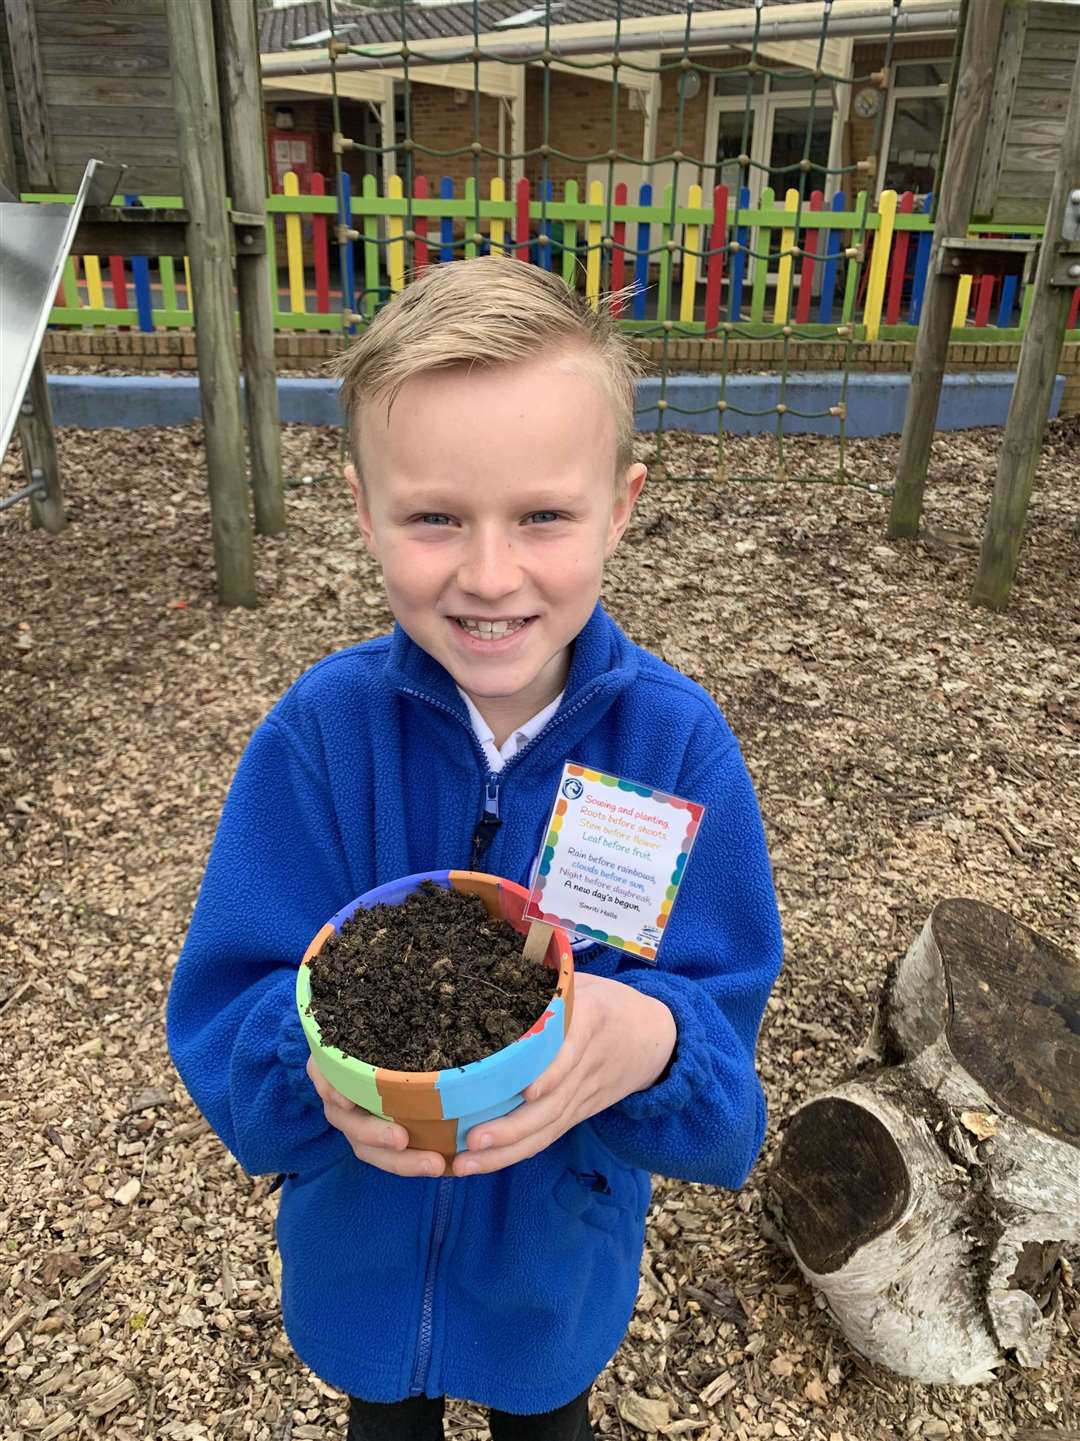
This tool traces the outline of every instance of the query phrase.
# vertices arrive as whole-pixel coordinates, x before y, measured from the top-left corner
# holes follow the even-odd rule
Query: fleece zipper
[[[500,782],[499,773],[490,772],[486,782],[482,813],[473,837],[470,869],[477,870],[490,846],[496,831],[501,824],[499,809]]]
[[[451,716],[467,729],[475,751],[480,755],[485,775],[482,813],[473,836],[471,868],[475,868],[486,854],[501,823],[499,800],[502,781],[506,772],[555,727],[573,715],[593,699],[600,688],[595,686],[564,711],[560,710],[527,745],[508,761],[500,773],[488,771],[486,758],[470,722],[451,707],[429,694],[409,688],[402,688],[404,693],[422,701]],[[444,1177],[437,1182],[435,1213],[425,1273],[418,1340],[409,1394],[416,1396],[424,1394],[432,1349],[434,1297],[438,1265],[450,1215],[454,1178]]]
[[[476,736],[470,721],[444,702],[425,692],[408,687],[401,687],[402,693],[419,700],[452,717],[467,730],[475,753],[479,756],[485,779],[481,813],[473,834],[468,865],[470,869],[477,869],[487,853],[502,822],[500,812],[500,794],[506,775],[514,767],[543,739],[554,729],[569,719],[594,699],[602,687],[594,685],[565,710],[561,708],[524,747],[508,760],[499,772],[489,771],[487,764],[487,758]]]
[[[443,1177],[437,1183],[434,1221],[425,1273],[419,1333],[410,1389],[410,1395],[418,1396],[424,1393],[432,1349],[434,1296],[438,1261],[449,1218],[452,1201],[453,1178]]]

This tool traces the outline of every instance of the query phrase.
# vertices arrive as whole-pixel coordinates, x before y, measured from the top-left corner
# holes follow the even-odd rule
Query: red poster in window
[[[314,137],[312,133],[288,130],[270,129],[267,134],[269,170],[272,190],[276,193],[282,193],[284,176],[289,170],[297,174],[301,194],[309,194],[311,178],[314,169]]]

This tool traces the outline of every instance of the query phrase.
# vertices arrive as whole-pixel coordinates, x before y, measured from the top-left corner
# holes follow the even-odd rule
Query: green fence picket
[[[379,301],[380,287],[379,223],[378,206],[379,197],[376,177],[368,173],[363,179],[361,207],[363,212],[364,290],[363,311],[369,317],[374,316]],[[354,199],[354,214],[356,209],[356,203]]]
[[[760,323],[764,320],[764,310],[769,268],[769,254],[771,250],[773,225],[763,223],[752,233],[751,248],[758,253],[753,258],[753,272],[750,321]],[[769,186],[762,190],[760,209],[764,214],[771,214],[774,209],[774,192]],[[778,216],[782,218],[783,212],[778,212]]]
[[[849,325],[853,319],[862,262],[857,255],[848,260],[844,297],[842,308],[842,324]],[[866,215],[867,199],[866,191],[861,191],[857,198],[853,215],[853,224],[849,236],[849,247],[857,247],[864,238],[864,224]]]
[[[562,278],[569,287],[576,288],[576,268],[577,224],[571,220],[565,220],[563,227]],[[578,188],[576,180],[568,179],[564,186],[565,206],[573,210],[578,205]]]

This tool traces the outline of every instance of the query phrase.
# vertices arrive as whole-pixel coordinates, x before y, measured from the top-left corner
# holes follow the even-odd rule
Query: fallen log
[[[788,1120],[766,1194],[770,1234],[786,1246],[826,1303],[852,1346],[873,1362],[931,1384],[970,1384],[990,1381],[1006,1360],[1039,1367],[1048,1355],[1061,1309],[1062,1243],[1080,1240],[1080,967],[1047,939],[989,905],[973,900],[947,900],[936,905],[922,932],[886,982],[870,1037],[851,1076],[798,1108]]]

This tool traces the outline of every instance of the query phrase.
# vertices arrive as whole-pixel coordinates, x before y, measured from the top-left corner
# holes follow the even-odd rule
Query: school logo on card
[[[571,800],[576,800],[580,798],[583,793],[584,788],[581,781],[574,777],[570,777],[563,782],[562,789],[562,794],[567,798]]]

